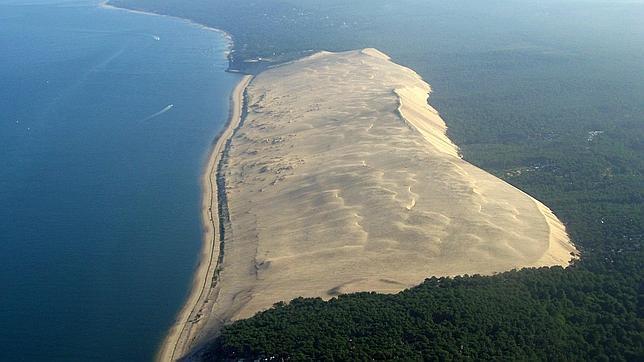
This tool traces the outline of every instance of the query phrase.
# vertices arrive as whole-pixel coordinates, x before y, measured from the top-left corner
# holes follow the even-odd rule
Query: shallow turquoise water
[[[228,112],[228,97],[238,77],[225,72],[227,43],[223,36],[176,19],[99,8],[96,1],[0,1],[0,286],[0,360],[150,360],[187,294],[201,244],[199,177],[213,138],[222,127]]]

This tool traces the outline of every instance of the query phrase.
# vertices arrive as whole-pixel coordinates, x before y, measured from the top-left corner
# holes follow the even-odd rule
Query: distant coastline
[[[227,47],[225,54],[229,61],[227,72],[236,73],[241,73],[238,71],[231,69],[230,55],[234,46],[234,42],[231,34],[221,29],[210,27],[187,18],[184,18],[170,15],[128,8],[115,5],[110,2],[110,0],[104,0],[98,4],[99,7],[105,9],[123,11],[138,14],[163,17],[178,20],[199,28],[221,34],[226,39]]]

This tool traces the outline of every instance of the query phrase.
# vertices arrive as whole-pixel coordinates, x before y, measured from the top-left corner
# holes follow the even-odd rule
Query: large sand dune
[[[209,328],[215,328],[228,321],[249,317],[279,301],[286,301],[299,296],[329,298],[338,294],[361,291],[396,292],[420,283],[429,276],[448,276],[464,274],[489,274],[522,267],[567,265],[576,251],[570,242],[563,226],[547,207],[516,188],[461,159],[457,148],[446,135],[446,126],[436,111],[426,104],[430,88],[415,72],[391,62],[387,56],[373,49],[340,53],[322,53],[263,72],[247,87],[248,116],[232,137],[222,169],[230,221],[225,228],[225,247],[215,304],[207,317]]]

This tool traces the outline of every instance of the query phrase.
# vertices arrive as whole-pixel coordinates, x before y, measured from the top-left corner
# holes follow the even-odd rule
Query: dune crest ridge
[[[516,268],[559,265],[567,266],[577,253],[561,223],[547,207],[520,190],[461,159],[458,148],[446,135],[446,126],[437,111],[427,104],[431,87],[415,72],[392,62],[388,56],[374,48],[338,53],[321,52],[303,59],[269,69],[255,77],[246,90],[247,116],[229,140],[218,176],[224,180],[229,222],[224,226],[225,252],[218,280],[216,301],[207,317],[207,328],[214,332],[224,323],[249,317],[279,301],[288,301],[299,296],[330,298],[342,293],[369,291],[392,293],[417,285],[430,276],[452,276],[466,274],[491,274]]]

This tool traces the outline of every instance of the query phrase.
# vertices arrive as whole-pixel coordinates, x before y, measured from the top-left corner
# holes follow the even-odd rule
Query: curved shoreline
[[[163,341],[156,357],[156,361],[173,361],[181,357],[190,350],[192,342],[196,340],[204,325],[204,309],[212,306],[213,302],[209,297],[212,290],[215,285],[213,281],[214,274],[219,264],[220,247],[219,230],[218,194],[216,178],[216,171],[226,143],[241,120],[244,90],[253,77],[248,75],[243,77],[235,87],[231,95],[231,103],[229,119],[225,129],[219,135],[209,157],[202,179],[203,196],[202,201],[202,220],[204,227],[204,241],[199,260],[199,264],[195,273],[191,292],[179,313],[174,324]]]
[[[109,10],[117,10],[137,14],[163,17],[177,20],[202,29],[222,34],[222,35],[226,40],[228,50],[224,53],[228,58],[228,67],[227,72],[236,73],[240,73],[237,71],[230,70],[230,54],[234,44],[231,34],[221,29],[210,27],[187,18],[147,11],[139,10],[116,6],[111,4],[109,0],[99,2],[98,7]]]
[[[217,175],[217,171],[227,140],[231,137],[241,120],[243,111],[243,95],[246,88],[252,79],[252,75],[244,75],[233,90],[230,97],[230,109],[227,123],[224,128],[216,138],[211,150],[201,179],[202,195],[202,206],[203,244],[199,256],[197,269],[194,273],[191,290],[176,317],[174,322],[158,348],[155,358],[156,361],[174,361],[182,357],[190,351],[193,343],[201,333],[207,319],[201,317],[209,315],[203,312],[205,308],[211,308],[215,301],[209,298],[215,286],[216,271],[223,256],[220,249],[223,242],[219,224],[219,211]],[[225,54],[229,58],[233,44],[232,36],[226,31],[201,24],[188,19],[164,14],[120,7],[110,4],[109,0],[99,2],[98,7],[109,10],[118,10],[137,14],[166,17],[178,20],[205,30],[213,31],[222,34],[226,41],[228,49]],[[227,72],[231,72],[229,59],[229,64]]]

